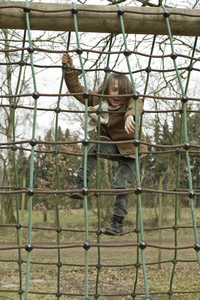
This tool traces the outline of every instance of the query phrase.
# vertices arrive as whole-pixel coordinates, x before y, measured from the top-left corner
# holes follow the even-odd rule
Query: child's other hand
[[[124,127],[127,133],[129,134],[134,132],[135,130],[135,124],[133,115],[129,115],[126,119],[125,123],[125,127]]]
[[[67,66],[71,68],[73,65],[73,61],[70,55],[65,53],[66,54],[63,54],[62,60],[62,64],[65,64],[63,63],[67,64]]]

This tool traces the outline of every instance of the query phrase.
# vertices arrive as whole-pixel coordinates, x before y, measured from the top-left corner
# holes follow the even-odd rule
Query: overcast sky
[[[51,3],[64,3],[62,4],[70,3],[75,2],[73,3],[79,4],[84,3],[90,5],[88,4],[95,5],[109,5],[110,3],[109,1],[105,0],[84,0],[80,1],[74,0],[76,1],[62,0],[31,0],[28,2],[32,2]],[[192,9],[195,4],[195,8],[200,8],[200,1],[198,0],[165,0],[164,2],[163,0],[163,5],[180,8],[190,8]],[[127,0],[125,3],[125,5],[138,6],[142,6],[142,1],[131,0]],[[158,0],[149,0],[149,2],[156,5],[158,4]],[[124,5],[123,2],[121,5]]]

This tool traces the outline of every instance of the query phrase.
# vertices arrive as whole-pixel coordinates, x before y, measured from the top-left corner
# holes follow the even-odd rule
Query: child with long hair
[[[100,141],[124,141],[124,143],[110,144],[100,144],[100,157],[119,162],[118,163],[113,184],[113,189],[128,189],[131,185],[136,172],[135,159],[135,147],[133,142],[135,138],[135,110],[134,99],[129,95],[133,95],[133,89],[130,81],[126,75],[114,73],[108,75],[106,82],[104,94],[110,97],[103,97],[102,106],[102,111],[108,111],[108,113],[104,112],[101,114],[100,123]],[[122,232],[124,218],[128,212],[127,210],[129,198],[129,194],[118,194],[114,196],[114,205],[113,214],[110,225],[105,229],[105,234],[116,235],[120,235]],[[67,68],[65,72],[65,81],[70,93],[84,93],[85,89],[81,84],[78,78],[81,72],[74,70],[73,61],[69,54],[63,54],[62,63],[67,65]],[[89,110],[93,110],[95,112],[88,115],[88,130],[91,130],[97,126],[97,120],[96,109],[99,107],[100,97],[93,94],[102,94],[102,84],[99,89],[94,92],[89,90],[88,101]],[[77,172],[77,182],[74,188],[74,192],[71,194],[71,198],[79,199],[83,199],[83,194],[76,191],[83,188],[84,161],[82,160],[81,165]],[[87,158],[87,179],[88,181],[96,163],[96,155],[89,155]],[[97,143],[90,143],[88,147],[88,153],[97,153]],[[138,117],[141,115],[143,108],[142,100],[138,97],[137,102]],[[79,95],[74,97],[83,104],[85,104],[85,100],[84,95]],[[146,155],[142,153],[147,151],[147,146],[141,143],[141,157]],[[141,142],[146,142],[145,137],[142,132]],[[132,141],[132,143],[127,143],[127,141]]]

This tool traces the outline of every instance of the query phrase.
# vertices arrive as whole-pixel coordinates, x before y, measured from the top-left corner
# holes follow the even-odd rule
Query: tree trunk
[[[14,199],[12,195],[7,194],[4,199],[4,203],[6,218],[6,223],[16,223],[16,219],[14,215],[13,203],[13,199]],[[9,186],[14,186],[14,174],[13,155],[12,150],[8,149],[7,158],[7,168],[4,168],[4,172],[7,172],[6,176],[7,180]],[[12,120],[12,112],[13,114],[12,107],[8,108],[6,112],[7,116],[7,122],[6,131],[7,143],[12,142],[12,131],[13,127]],[[7,87],[8,93],[12,95],[12,74],[10,65],[6,65],[7,79]],[[5,50],[9,50],[8,34],[8,30],[3,30],[3,31],[5,38]],[[10,61],[9,53],[5,53],[5,58],[7,63],[11,62]],[[9,98],[10,106],[13,102],[13,98]]]

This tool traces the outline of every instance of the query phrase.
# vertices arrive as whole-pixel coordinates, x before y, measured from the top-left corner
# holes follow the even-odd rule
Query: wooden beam
[[[72,4],[48,3],[36,3],[30,2],[29,4],[31,8],[30,14],[30,22],[31,30],[64,31],[74,31],[74,26],[73,15],[71,12]],[[78,4],[75,6],[79,9],[77,16],[78,26],[79,32],[121,33],[121,27],[119,17],[117,13],[118,8],[116,6],[90,5],[84,5]],[[139,34],[149,34],[164,35],[168,34],[165,17],[163,17],[163,8],[150,8],[144,7],[122,6],[125,12],[123,16],[126,33]],[[170,14],[169,20],[171,29],[173,35],[188,36],[200,36],[200,9],[193,10],[191,9],[178,9],[172,8],[168,10]],[[26,20],[24,10],[25,3],[21,1],[0,1],[0,28],[11,29],[26,29]]]

